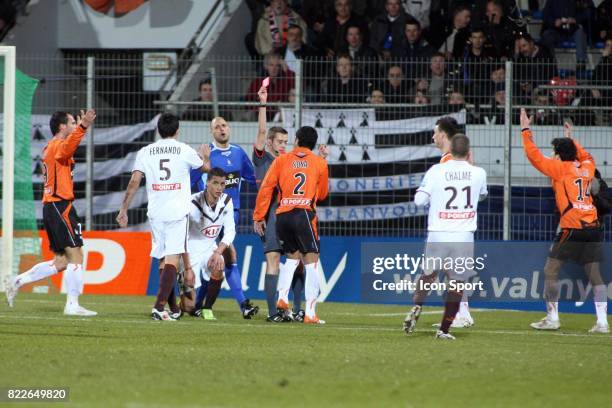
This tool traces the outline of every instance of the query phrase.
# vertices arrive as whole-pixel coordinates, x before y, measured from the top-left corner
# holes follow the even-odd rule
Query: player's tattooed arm
[[[267,87],[263,86],[259,89],[258,94],[260,105],[258,111],[258,131],[255,143],[255,149],[260,152],[263,152],[265,148],[266,134],[267,130],[266,115],[267,91]]]
[[[143,173],[139,171],[133,171],[131,178],[129,183],[122,203],[116,220],[120,227],[125,228],[128,224],[128,218],[127,211],[132,200],[134,196],[140,185],[141,181],[143,177]]]

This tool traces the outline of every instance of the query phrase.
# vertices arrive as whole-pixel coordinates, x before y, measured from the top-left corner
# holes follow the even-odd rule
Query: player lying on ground
[[[301,308],[301,299],[304,280],[304,270],[301,261],[296,271],[291,286],[294,302],[292,315],[288,315],[276,308],[277,297],[278,274],[280,269],[281,245],[276,234],[276,210],[278,206],[278,191],[275,189],[266,218],[266,230],[262,238],[266,263],[266,271],[264,287],[268,306],[268,314],[267,321],[276,323],[292,321],[303,322],[305,313]],[[288,141],[288,132],[282,127],[272,127],[267,131],[266,119],[267,86],[262,86],[258,93],[260,103],[258,115],[258,132],[252,156],[257,182],[261,183],[274,159],[285,152]]]
[[[55,255],[53,260],[39,263],[29,270],[5,282],[7,300],[10,307],[13,307],[14,300],[20,287],[26,284],[41,280],[64,270],[67,294],[67,300],[64,310],[64,315],[95,316],[96,312],[88,310],[79,305],[78,298],[83,290],[83,258],[81,228],[76,211],[73,206],[74,197],[72,172],[75,162],[73,157],[88,128],[92,125],[96,117],[95,111],[90,109],[75,118],[66,112],[55,112],[50,119],[50,127],[53,137],[47,144],[42,153],[44,185],[43,204],[43,221],[51,249]]]
[[[128,208],[144,176],[146,180],[146,187],[148,200],[147,211],[152,233],[152,245],[151,256],[160,259],[160,266],[162,270],[157,297],[151,316],[153,320],[171,321],[175,320],[164,308],[174,288],[179,258],[187,252],[188,216],[190,209],[190,169],[198,169],[204,172],[210,169],[208,157],[210,153],[208,146],[204,145],[200,146],[200,155],[188,145],[178,141],[179,129],[179,119],[175,114],[165,113],[160,116],[157,126],[161,139],[140,149],[137,155],[131,177],[117,219],[119,226],[123,228],[128,225]]]
[[[221,168],[227,175],[225,193],[231,197],[234,205],[234,212],[235,224],[239,225],[240,189],[243,179],[253,186],[256,186],[256,182],[253,165],[245,152],[240,146],[230,143],[231,129],[223,117],[216,117],[211,122],[211,133],[214,141],[210,144],[211,151],[210,156],[211,166]],[[223,253],[225,261],[225,277],[232,293],[240,308],[242,315],[245,319],[250,319],[257,313],[259,308],[246,298],[242,286],[241,274],[238,268],[236,248],[231,244]],[[192,191],[199,192],[204,189],[207,175],[197,170],[191,172],[191,179]],[[201,286],[197,294],[196,310],[200,310],[206,295],[206,286]]]
[[[561,215],[560,224],[560,231],[555,238],[544,267],[545,281],[544,293],[546,301],[547,315],[538,322],[532,323],[531,327],[540,330],[556,330],[561,327],[558,312],[559,287],[558,274],[565,261],[572,260],[584,267],[585,273],[592,285],[597,319],[596,323],[589,331],[593,333],[609,333],[609,325],[607,319],[607,286],[603,281],[600,271],[600,262],[602,258],[602,249],[603,233],[599,224],[597,210],[593,203],[590,188],[595,173],[595,163],[593,157],[575,140],[570,137],[556,138],[552,140],[554,158],[546,158],[532,141],[531,120],[525,110],[521,109],[520,120],[524,149],[528,159],[535,168],[551,179],[557,207]]]
[[[318,265],[320,248],[317,228],[316,203],[326,198],[328,193],[328,169],[326,160],[312,153],[316,145],[318,135],[313,127],[301,127],[296,133],[296,143],[298,147],[288,153],[281,155],[274,160],[263,181],[257,197],[255,210],[253,215],[255,232],[262,237],[266,232],[266,218],[275,188],[279,191],[279,205],[276,211],[276,232],[287,258],[285,263],[280,267],[278,282],[278,299],[277,308],[283,311],[289,310],[288,295],[295,270],[301,260],[305,266],[305,284],[306,306],[304,323],[325,324],[316,315],[316,302],[320,287]]]
[[[196,315],[200,315],[207,320],[216,320],[212,311],[213,306],[218,296],[224,278],[223,274],[225,263],[222,254],[232,243],[235,237],[235,227],[233,205],[231,197],[224,193],[226,178],[225,172],[219,168],[212,168],[208,174],[205,190],[192,195],[189,217],[189,235],[187,244],[190,262],[189,267],[195,274],[195,290],[206,285],[204,306],[196,312],[196,305],[183,298],[181,304],[184,312]],[[217,246],[217,240],[220,234],[223,229],[223,237]]]
[[[483,169],[469,164],[470,152],[469,139],[464,134],[455,134],[450,142],[451,159],[431,167],[426,173],[415,195],[414,201],[417,206],[429,205],[428,216],[428,234],[425,252],[425,265],[422,280],[426,282],[433,282],[438,274],[434,274],[436,263],[427,261],[431,259],[458,259],[473,258],[474,233],[477,227],[477,211],[478,203],[487,197],[486,173]],[[449,289],[446,294],[443,317],[435,338],[453,340],[454,336],[448,332],[457,313],[463,292]],[[413,333],[428,291],[418,289],[415,295],[415,305],[407,315],[404,324],[404,331],[408,334]],[[466,271],[452,270],[444,270],[449,280],[464,281],[474,276],[473,269],[466,268]]]

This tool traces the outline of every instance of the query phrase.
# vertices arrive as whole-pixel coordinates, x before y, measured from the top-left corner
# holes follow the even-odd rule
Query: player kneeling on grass
[[[596,324],[588,331],[592,333],[609,333],[609,325],[607,319],[607,309],[608,291],[600,272],[600,262],[602,258],[602,250],[603,232],[600,227],[597,211],[590,190],[595,171],[595,163],[593,157],[576,141],[572,139],[570,133],[566,133],[566,137],[552,139],[554,158],[546,158],[532,140],[531,119],[522,108],[520,119],[523,143],[527,157],[533,166],[542,173],[551,178],[557,207],[561,215],[560,224],[560,231],[555,238],[544,267],[545,280],[544,293],[548,314],[541,321],[530,324],[532,328],[539,330],[556,330],[561,327],[558,312],[558,301],[560,290],[558,274],[565,261],[572,260],[583,266],[586,274],[593,288],[597,319]]]
[[[195,273],[195,289],[206,293],[202,307],[193,303],[182,297],[181,305],[184,312],[197,316],[201,316],[207,320],[216,320],[212,311],[213,306],[219,294],[224,277],[225,262],[223,256],[224,251],[231,245],[235,237],[234,207],[231,197],[224,193],[226,180],[226,174],[222,169],[215,167],[209,171],[204,191],[192,195],[189,217],[189,232],[187,245],[189,256],[189,263],[191,268]],[[223,237],[217,246],[216,241],[223,229]]]

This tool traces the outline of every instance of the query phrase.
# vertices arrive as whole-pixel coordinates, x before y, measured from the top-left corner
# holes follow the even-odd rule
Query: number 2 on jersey
[[[160,171],[161,171],[165,172],[165,176],[160,176],[160,180],[163,181],[170,179],[171,175],[171,173],[170,168],[166,167],[165,168],[165,164],[169,163],[171,159],[160,159],[159,166]]]
[[[294,178],[299,180],[295,187],[293,191],[294,196],[295,195],[304,195],[305,193],[302,189],[306,181],[306,176],[305,174],[300,172],[301,173],[298,173],[294,174]]]
[[[452,205],[457,197],[458,193],[455,187],[450,186],[443,189],[446,191],[451,191],[451,196],[446,205],[446,209],[452,210],[454,209],[458,209],[459,207],[455,205]],[[460,190],[466,192],[466,200],[467,202],[463,209],[469,209],[474,207],[471,204],[471,186],[466,186]]]

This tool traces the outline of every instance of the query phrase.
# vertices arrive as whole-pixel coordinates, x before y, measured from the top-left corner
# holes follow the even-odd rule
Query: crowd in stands
[[[244,99],[257,102],[257,91],[264,77],[271,77],[268,102],[288,102],[294,90],[297,61],[302,59],[303,101],[325,104],[350,103],[475,106],[469,118],[474,123],[504,123],[505,88],[505,61],[514,60],[512,93],[515,103],[536,106],[572,105],[591,106],[611,105],[612,91],[605,89],[576,90],[539,88],[543,85],[599,84],[608,86],[612,77],[612,0],[601,1],[596,9],[592,0],[548,0],[542,8],[537,0],[528,1],[530,13],[541,15],[542,27],[538,41],[529,33],[522,13],[513,0],[430,1],[426,0],[248,0],[253,16],[253,32],[244,40],[253,60],[261,61],[260,76],[251,82]],[[575,43],[576,65],[570,72],[561,72],[557,67],[554,48],[567,41]],[[564,113],[545,108],[537,110],[536,123],[556,124]],[[595,67],[588,66],[587,47],[604,42],[602,57]],[[598,113],[573,118],[576,124],[591,124],[605,120]],[[269,109],[270,119],[277,115],[275,109]]]

